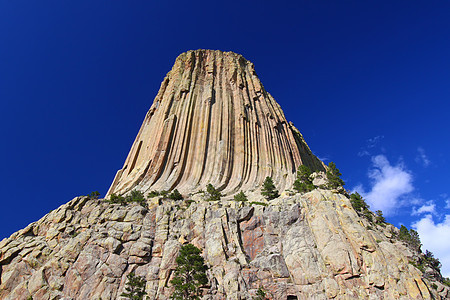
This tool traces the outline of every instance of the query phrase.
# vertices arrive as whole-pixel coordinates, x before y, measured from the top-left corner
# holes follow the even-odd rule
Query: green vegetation
[[[435,258],[433,253],[430,251],[426,250],[425,254],[424,255],[425,262],[432,268],[435,270],[440,272],[442,265],[438,258]]]
[[[206,200],[209,201],[217,201],[221,199],[222,195],[212,184],[208,184],[207,186],[207,190],[206,195],[207,196]]]
[[[122,292],[121,296],[131,300],[143,300],[145,295],[147,294],[145,291],[146,282],[144,278],[140,276],[136,276],[134,272],[133,272],[127,275],[127,282],[125,288],[126,292]]]
[[[117,195],[114,193],[110,195],[109,203],[110,201],[110,203],[114,203],[123,205],[126,204],[126,200],[123,196],[119,195]]]
[[[95,200],[99,198],[100,194],[98,191],[93,191],[95,192],[91,192],[87,197],[89,197],[89,199],[91,199]]]
[[[195,203],[195,201],[191,199],[187,199],[186,201],[185,199],[186,207],[187,208],[189,208],[192,203]]]
[[[360,194],[356,192],[355,192],[350,195],[350,201],[352,206],[357,212],[361,212],[368,211],[369,209],[369,205],[368,205]]]
[[[247,202],[248,200],[248,199],[244,192],[243,191],[239,191],[241,192],[237,194],[234,196],[234,201],[240,202],[244,203],[242,202]]]
[[[277,198],[280,196],[278,190],[276,190],[276,188],[271,177],[266,177],[265,181],[264,181],[261,194],[267,199],[270,200]]]
[[[128,203],[135,202],[136,202],[142,206],[146,207],[146,201],[144,195],[141,191],[133,190],[129,196],[124,197],[120,195],[116,195],[115,193],[111,194],[108,202],[118,204],[124,205]]]
[[[293,189],[301,193],[305,193],[313,190],[315,187],[313,184],[311,178],[310,180],[310,175],[312,174],[311,170],[305,165],[300,165],[297,171],[297,177],[293,185]]]
[[[267,293],[263,288],[258,288],[257,292],[256,293],[256,297],[252,298],[255,300],[265,300],[269,298],[266,297]]]
[[[409,230],[403,225],[401,225],[397,238],[402,241],[404,242],[410,247],[415,250],[419,252],[421,252],[421,244],[420,239],[418,234],[415,230],[411,229]]]
[[[442,282],[444,284],[450,287],[450,278],[444,278]]]
[[[173,299],[200,299],[200,287],[208,283],[208,280],[206,274],[207,267],[204,262],[203,258],[200,254],[202,251],[190,243],[181,247],[178,257],[176,259],[177,266],[175,270],[173,279],[170,281],[175,288],[175,290],[171,297]]]
[[[419,235],[416,231],[412,229],[408,230],[404,225],[401,225],[397,238],[402,241],[406,243],[410,248],[420,253],[421,253],[421,244],[420,240]],[[438,258],[435,258],[433,253],[427,250],[423,254],[418,260],[414,262],[409,262],[421,271],[424,272],[427,266],[431,268],[440,274],[440,270],[442,265]],[[440,280],[445,284],[446,279],[438,278]]]
[[[175,200],[182,200],[183,198],[183,197],[179,192],[177,189],[174,189],[168,196],[170,199]]]
[[[144,195],[141,191],[133,190],[130,195],[126,197],[127,202],[136,202],[143,206],[146,206],[146,201]]]
[[[350,195],[350,201],[352,206],[358,214],[363,216],[367,218],[369,221],[373,221],[372,213],[371,213],[369,209],[369,205],[367,204],[363,198],[359,193],[355,192]]]
[[[150,198],[148,199],[153,198],[159,196],[160,196],[160,192],[158,191],[150,191],[147,196],[147,198]]]
[[[339,170],[336,166],[334,162],[330,162],[328,165],[328,170],[327,168],[326,174],[328,182],[328,188],[332,189],[336,189],[345,185],[345,182],[339,177],[342,175]]]
[[[376,213],[376,223],[377,223],[384,226],[386,222],[385,217],[384,219],[383,212],[380,210],[378,210],[374,213]]]
[[[251,205],[257,205],[268,206],[268,204],[263,202],[254,201],[249,203]]]

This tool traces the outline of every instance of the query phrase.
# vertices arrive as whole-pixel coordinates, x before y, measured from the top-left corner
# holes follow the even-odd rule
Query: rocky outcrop
[[[192,199],[176,201],[155,198],[147,203],[148,207],[132,204],[125,205],[111,204],[103,200],[91,200],[86,197],[78,197],[64,205],[0,243],[0,299],[26,299],[31,295],[36,299],[120,299],[128,273],[133,271],[147,280],[146,290],[151,299],[168,299],[172,291],[170,280],[176,266],[175,259],[181,245],[189,242],[200,248],[208,266],[209,285],[203,289],[205,299],[250,299],[261,286],[274,299],[426,299],[450,296],[449,289],[436,282],[431,284],[409,261],[415,256],[406,246],[391,237],[396,228],[390,225],[382,227],[358,217],[345,196],[325,190],[316,190],[303,195],[283,196],[270,202],[260,199],[265,205],[233,202],[224,200],[211,202],[202,200],[201,194]]]
[[[208,50],[196,50],[181,54],[176,60],[172,69],[166,76],[154,101],[145,118],[122,169],[118,171],[108,193],[124,194],[133,189],[145,192],[152,190],[170,190],[176,188],[183,193],[201,190],[210,182],[224,194],[232,194],[240,190],[250,191],[260,187],[266,176],[271,176],[281,191],[290,186],[295,179],[295,172],[300,164],[306,164],[313,170],[324,170],[323,163],[313,155],[300,133],[292,124],[288,123],[280,107],[273,98],[264,88],[257,76],[253,64],[236,53]]]

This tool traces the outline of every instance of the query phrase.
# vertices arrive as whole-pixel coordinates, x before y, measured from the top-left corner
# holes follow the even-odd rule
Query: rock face
[[[253,64],[246,60],[240,55],[234,53],[208,50],[197,50],[181,54],[176,60],[172,69],[166,76],[133,144],[122,169],[118,171],[108,193],[124,194],[134,188],[146,192],[153,190],[170,190],[176,187],[182,194],[203,189],[209,182],[225,194],[232,194],[241,190],[248,191],[260,187],[266,177],[270,175],[280,190],[290,187],[295,179],[295,172],[300,164],[306,164],[313,170],[324,170],[323,164],[311,152],[299,131],[287,121],[280,107],[273,98],[264,88],[256,75]]]
[[[259,287],[265,290],[270,299],[410,299],[450,298],[449,288],[429,278],[412,264],[419,255],[394,238],[398,229],[390,225],[380,225],[359,217],[345,195],[321,188],[327,183],[323,172],[313,173],[316,189],[306,194],[283,192],[282,196],[269,202],[256,193],[250,193],[251,202],[236,202],[232,200],[207,201],[206,196],[196,192],[210,183],[229,196],[241,190],[248,194],[261,186],[266,176],[271,176],[279,190],[291,189],[297,166],[304,164],[317,171],[322,171],[326,168],[311,152],[297,129],[287,122],[279,106],[264,89],[255,74],[253,65],[238,54],[206,50],[186,52],[178,57],[173,68],[166,77],[147,115],[123,167],[117,174],[108,193],[126,194],[134,189],[141,191],[179,189],[188,198],[175,201],[162,196],[138,203],[113,204],[109,201],[78,197],[0,242],[0,299],[121,299],[129,272],[134,272],[146,279],[146,291],[151,299],[168,299],[173,291],[170,281],[176,266],[175,260],[182,245],[190,242],[201,249],[207,265],[209,285],[202,288],[203,299],[253,299]]]
[[[86,197],[78,197],[0,243],[0,299],[26,299],[31,295],[36,299],[120,299],[128,273],[133,271],[147,280],[146,291],[151,299],[168,299],[173,290],[170,284],[171,275],[176,266],[175,259],[182,244],[189,242],[203,250],[203,255],[208,266],[209,286],[204,289],[204,299],[252,299],[259,287],[267,291],[272,299],[420,299],[450,297],[449,290],[440,284],[436,290],[410,262],[413,254],[406,246],[392,238],[393,226],[381,227],[359,218],[346,197],[326,190],[317,190],[303,195],[285,196],[271,201],[268,206],[243,204],[225,200],[210,202],[199,199],[174,201],[160,198],[149,201],[147,209],[136,204],[121,205],[108,203],[102,200],[90,200]]]

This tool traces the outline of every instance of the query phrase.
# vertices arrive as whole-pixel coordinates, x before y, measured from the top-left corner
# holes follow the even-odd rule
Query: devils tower
[[[302,136],[292,123],[288,123],[279,105],[264,88],[257,76],[253,64],[237,53],[208,50],[199,50],[183,53],[177,58],[172,69],[166,76],[154,101],[145,118],[122,169],[118,171],[108,193],[124,194],[134,188],[146,192],[153,190],[170,190],[176,188],[185,194],[203,189],[209,182],[226,194],[231,194],[242,190],[249,191],[260,187],[267,176],[272,177],[279,189],[290,188],[295,178],[295,173],[298,166],[305,163],[311,170],[324,171],[324,166],[311,152]]]
[[[128,274],[133,273],[143,278],[148,299],[169,299],[175,290],[171,282],[177,265],[176,258],[182,245],[191,244],[199,248],[206,264],[208,283],[199,289],[202,300],[252,300],[261,290],[271,299],[449,299],[450,289],[443,284],[439,271],[429,267],[419,246],[399,237],[399,229],[379,218],[366,207],[355,205],[347,191],[341,186],[334,186],[325,171],[331,172],[311,152],[299,131],[286,120],[280,107],[261,84],[251,63],[236,53],[207,50],[197,50],[181,54],[164,80],[125,161],[123,168],[118,171],[107,195],[145,194],[137,201],[130,196],[114,202],[111,198],[97,199],[97,193],[75,198],[0,242],[0,299],[16,300],[35,299],[126,299],[120,296],[126,289]],[[307,177],[309,189],[293,191],[292,187],[299,165],[304,165],[315,172]],[[285,193],[269,201],[258,193],[266,176],[272,177],[277,188]],[[210,200],[201,191],[209,182],[229,197]],[[184,199],[161,196],[150,197],[149,192],[174,189],[183,193]],[[235,201],[231,196],[239,191],[251,196],[249,200]]]

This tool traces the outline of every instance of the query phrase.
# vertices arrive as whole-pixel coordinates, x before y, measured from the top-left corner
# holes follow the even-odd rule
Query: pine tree
[[[222,196],[220,192],[216,189],[214,187],[212,184],[208,184],[207,187],[207,201],[216,201],[220,200]]]
[[[265,196],[266,199],[271,200],[279,197],[279,193],[275,186],[271,177],[266,177],[265,181],[264,181],[261,194],[264,196]]]
[[[121,294],[122,297],[125,297],[131,300],[143,300],[145,295],[147,294],[145,291],[146,282],[144,278],[140,276],[136,276],[134,272],[127,274],[127,281],[125,289],[126,291]]]
[[[246,202],[248,201],[247,197],[243,191],[239,191],[241,192],[239,193],[234,196],[234,200],[238,202]]]
[[[200,287],[208,283],[208,280],[206,274],[207,267],[204,263],[204,259],[200,254],[202,251],[190,243],[181,247],[177,258],[176,259],[177,266],[174,273],[174,278],[170,281],[175,288],[175,290],[171,297],[173,299],[179,300],[192,299],[200,299]]]
[[[310,176],[312,174],[310,169],[305,165],[300,165],[297,172],[297,177],[293,185],[293,189],[301,193],[312,191],[315,188],[311,181]]]
[[[369,207],[363,198],[359,193],[355,192],[350,195],[350,201],[351,203],[353,208],[359,213],[369,209]]]
[[[376,213],[376,222],[382,224],[384,224],[386,222],[384,216],[383,217],[383,212],[380,210],[378,210],[374,213]]]
[[[171,192],[173,193],[170,193],[168,197],[173,200],[182,200],[183,198],[183,197],[179,192],[177,189],[175,189]]]
[[[331,189],[337,189],[337,188],[342,186],[346,184],[345,183],[340,177],[342,175],[339,170],[336,166],[334,162],[330,162],[328,165],[328,168],[326,174],[328,181],[328,187]]]

